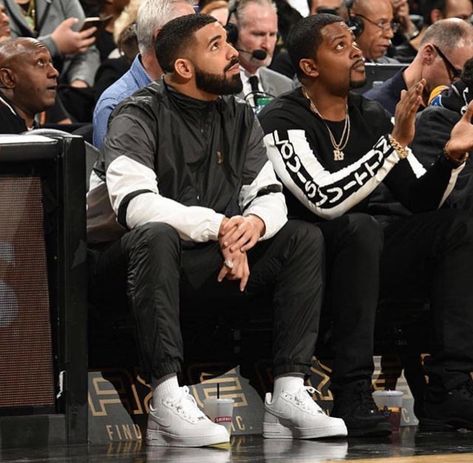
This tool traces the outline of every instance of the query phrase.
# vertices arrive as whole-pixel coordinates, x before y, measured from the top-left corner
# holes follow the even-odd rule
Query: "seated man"
[[[353,32],[355,33],[357,42],[361,50],[366,61],[377,63],[397,63],[397,60],[388,57],[386,54],[391,45],[391,41],[397,29],[397,24],[393,23],[393,8],[391,0],[354,0],[349,11],[351,25],[354,26]]]
[[[418,2],[423,18],[423,25],[419,33],[412,36],[409,41],[402,44],[396,47],[395,58],[402,62],[410,63],[416,56],[424,42],[424,35],[429,27],[436,22],[443,19],[452,18],[457,18],[462,20],[469,24],[473,11],[473,4],[472,0],[435,0],[431,1]]]
[[[294,82],[286,76],[267,68],[272,60],[278,36],[278,22],[276,6],[271,0],[239,0],[229,20],[236,25],[237,37],[229,37],[236,49],[240,51],[240,61],[241,77],[243,84],[243,89],[238,95],[256,109],[266,104],[267,100],[275,97],[294,88]]]
[[[140,54],[136,56],[129,70],[118,80],[103,92],[96,104],[93,116],[93,145],[101,150],[106,135],[109,118],[113,110],[120,102],[162,75],[162,71],[156,58],[154,47],[155,39],[160,29],[170,20],[180,16],[193,13],[192,4],[187,0],[143,0],[140,5],[136,23],[137,37]]]
[[[179,295],[200,296],[207,300],[223,297],[223,308],[229,299],[239,298],[244,303],[244,298],[268,286],[272,288],[274,311],[274,393],[266,395],[264,435],[269,438],[311,438],[347,434],[343,420],[328,418],[307,393],[303,384],[303,375],[308,372],[318,327],[321,292],[322,241],[319,230],[311,224],[286,220],[286,208],[280,185],[267,158],[261,130],[250,107],[232,97],[221,97],[241,90],[238,54],[226,40],[226,31],[212,16],[188,15],[173,20],[163,27],[156,41],[157,56],[165,77],[138,92],[117,108],[112,117],[103,152],[103,183],[96,182],[88,195],[88,218],[89,240],[94,258],[92,277],[95,290],[112,299],[119,285],[126,285],[130,306],[136,320],[143,366],[152,380],[153,396],[147,431],[148,445],[202,446],[229,440],[226,429],[209,421],[198,408],[185,387],[179,387],[177,378],[183,358],[183,345],[179,323]]]
[[[443,154],[426,172],[407,147],[414,135],[415,118],[423,89],[423,80],[404,92],[396,110],[394,128],[390,118],[378,104],[358,95],[349,93],[350,88],[363,85],[366,78],[362,54],[350,31],[340,17],[322,14],[303,19],[290,35],[288,51],[298,71],[302,87],[274,101],[261,112],[261,120],[270,159],[285,187],[289,216],[317,222],[323,233],[327,251],[327,291],[328,307],[334,319],[334,364],[331,388],[335,395],[332,415],[344,418],[350,435],[360,433],[372,423],[376,424],[371,392],[374,317],[380,288],[382,297],[396,300],[429,299],[432,316],[431,360],[425,366],[429,381],[421,424],[432,429],[464,427],[473,428],[473,382],[469,374],[473,369],[473,286],[473,217],[453,210],[438,210],[450,193],[467,156],[466,152],[473,148],[472,103],[453,131]],[[395,217],[387,204],[378,204],[376,209],[370,207],[370,196],[383,181],[396,198],[417,215]]]
[[[14,37],[29,37],[38,38],[49,50],[57,66],[61,68],[61,81],[75,87],[85,87],[93,85],[95,73],[99,65],[99,54],[94,45],[96,28],[92,28],[77,32],[79,22],[85,18],[83,10],[79,0],[2,0],[5,6],[10,19],[11,32]]]
[[[0,44],[0,133],[19,133],[36,128],[35,117],[41,112],[54,105],[56,97],[58,71],[54,68],[49,51],[42,43],[35,39],[29,38],[20,38],[13,40],[7,41]]]
[[[473,99],[473,57],[465,63],[460,79],[454,82],[450,87],[435,98],[431,105],[419,114],[416,121],[416,132],[411,147],[418,155],[419,159],[425,167],[435,162],[449,138],[453,127],[460,120],[468,105]],[[472,165],[470,160],[461,173],[454,190],[447,200],[445,206],[457,208],[473,211],[473,186]]]
[[[453,18],[436,21],[423,35],[419,50],[415,58],[407,68],[397,73],[381,85],[370,90],[363,95],[367,98],[378,101],[392,115],[400,98],[401,91],[410,87],[423,78],[425,82],[422,106],[426,106],[431,98],[432,93],[434,94],[439,87],[447,85],[459,78],[462,68],[466,60],[473,56],[473,29],[471,25],[460,19]]]

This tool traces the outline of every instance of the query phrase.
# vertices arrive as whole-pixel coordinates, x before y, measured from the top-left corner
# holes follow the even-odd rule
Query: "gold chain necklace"
[[[319,116],[322,121],[327,129],[332,146],[334,159],[336,161],[344,161],[344,153],[343,151],[346,147],[350,136],[351,130],[351,124],[350,117],[348,111],[348,105],[347,107],[343,130],[339,142],[337,142],[331,130],[318,110],[309,95],[306,89],[302,86],[302,91],[303,95],[307,98],[310,104],[310,109],[315,115]]]

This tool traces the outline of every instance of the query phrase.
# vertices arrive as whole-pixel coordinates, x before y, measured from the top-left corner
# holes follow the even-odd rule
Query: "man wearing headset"
[[[357,43],[363,54],[365,61],[379,63],[397,63],[397,61],[385,55],[391,45],[391,41],[397,29],[397,24],[393,22],[393,9],[391,0],[354,0],[349,10],[349,25],[355,34]]]
[[[271,0],[240,0],[232,6],[227,27],[229,31],[229,40],[240,51],[240,74],[243,84],[243,91],[237,95],[245,100],[257,110],[273,98],[293,89],[295,85],[291,79],[279,73],[267,68],[272,60],[278,36],[278,22],[276,6]]]

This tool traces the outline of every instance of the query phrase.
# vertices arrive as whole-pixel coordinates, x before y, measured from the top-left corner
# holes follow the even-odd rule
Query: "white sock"
[[[152,379],[153,395],[153,408],[157,407],[161,399],[165,397],[169,398],[170,397],[177,396],[179,392],[179,386],[176,373],[162,377],[158,379],[154,378]]]
[[[300,388],[304,386],[304,378],[302,374],[293,373],[295,374],[282,375],[275,378],[273,392],[273,398],[277,397],[284,391],[293,394],[297,392]]]

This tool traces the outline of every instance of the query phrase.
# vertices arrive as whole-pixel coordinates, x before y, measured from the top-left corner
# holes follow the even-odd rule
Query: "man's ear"
[[[180,58],[175,61],[174,66],[174,71],[176,75],[182,78],[187,80],[191,79],[194,75],[194,67],[190,60],[184,58]]]
[[[7,68],[0,68],[0,88],[10,89],[15,88],[16,84],[16,80],[14,74],[11,69]]]
[[[304,58],[299,61],[299,66],[302,71],[306,76],[310,78],[314,78],[318,76],[319,75],[318,68],[313,59],[308,58]]]
[[[431,65],[434,61],[437,55],[437,54],[434,48],[431,43],[428,43],[423,46],[421,51],[422,63],[424,65]]]

